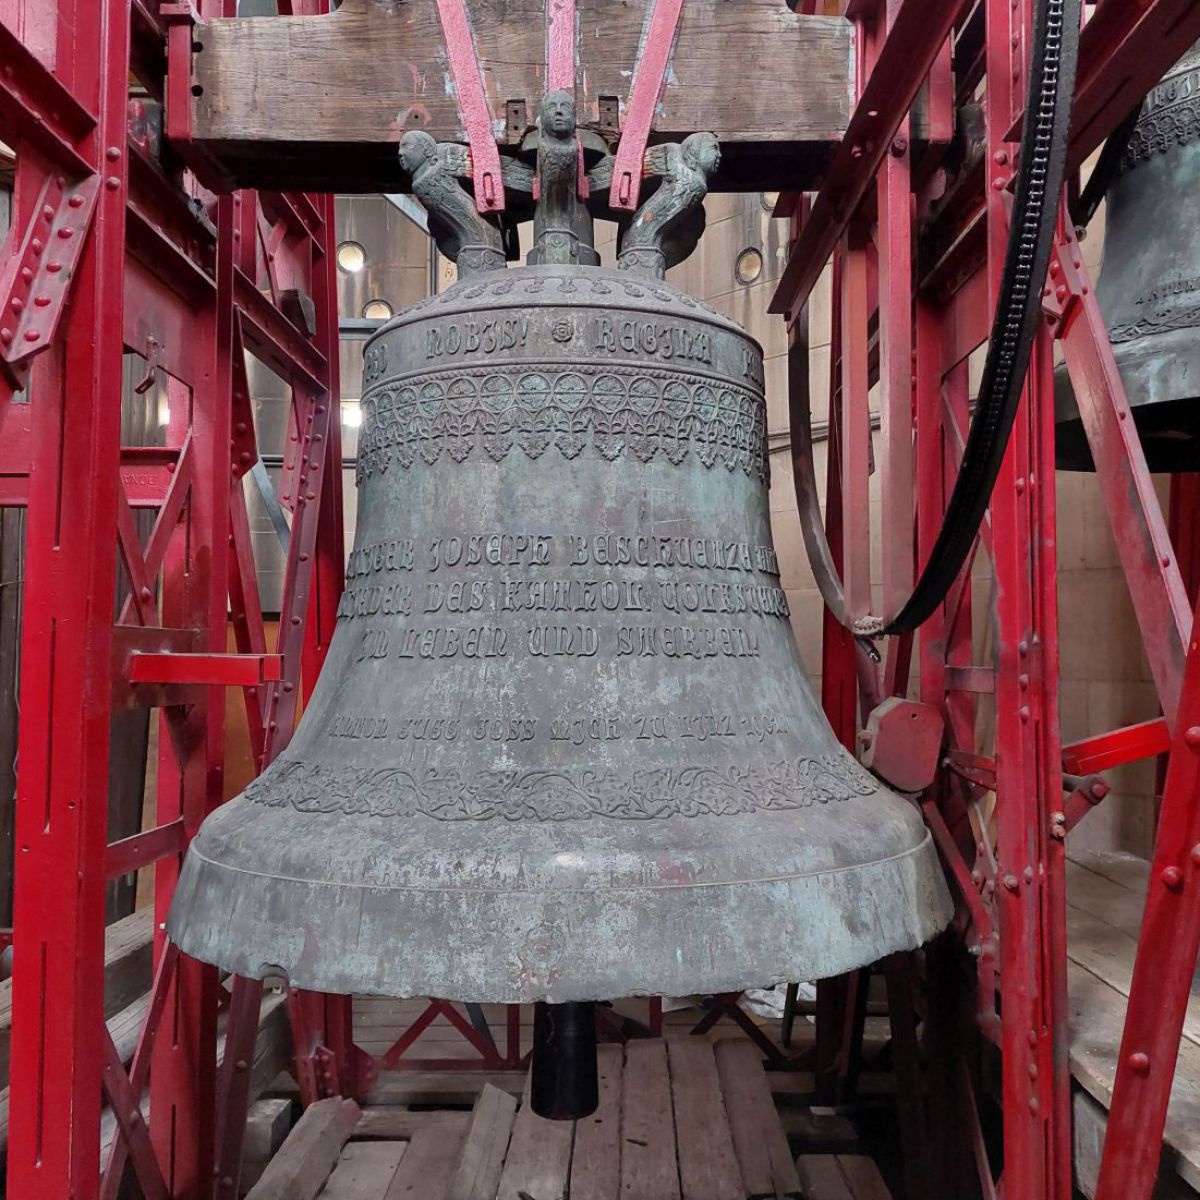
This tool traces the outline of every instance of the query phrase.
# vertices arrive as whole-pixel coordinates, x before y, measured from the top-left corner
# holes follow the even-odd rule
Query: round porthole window
[[[364,248],[358,243],[354,241],[345,241],[338,245],[336,253],[336,260],[338,268],[345,273],[352,274],[360,272],[364,268],[366,261],[366,254]]]
[[[362,315],[364,319],[381,321],[389,319],[393,316],[392,306],[386,301],[379,299],[372,299],[363,306]]]
[[[753,246],[745,249],[739,254],[735,264],[735,277],[738,283],[745,285],[753,284],[761,277],[763,269],[763,257],[761,251]]]

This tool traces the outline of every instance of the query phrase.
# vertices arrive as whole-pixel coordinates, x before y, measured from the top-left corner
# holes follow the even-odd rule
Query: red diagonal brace
[[[476,206],[479,212],[497,212],[505,209],[504,194],[499,153],[492,129],[492,118],[475,48],[469,17],[463,0],[437,0],[437,7],[446,47],[452,81],[457,93],[459,106],[470,146]]]
[[[798,316],[838,241],[866,195],[904,119],[966,5],[964,0],[950,0],[934,6],[917,0],[903,0],[864,86],[846,132],[830,165],[807,222],[792,251],[768,311],[786,314],[790,324]]]
[[[1065,772],[1078,775],[1087,775],[1109,770],[1127,763],[1169,752],[1171,744],[1171,730],[1164,718],[1158,717],[1151,720],[1071,743],[1063,747],[1063,767]]]
[[[93,175],[70,185],[54,174],[47,176],[25,232],[20,253],[11,258],[0,276],[0,368],[16,388],[24,385],[31,359],[51,344],[90,225],[99,188],[99,177]]]
[[[610,201],[611,208],[635,211],[638,202],[645,152],[655,113],[663,86],[684,0],[655,0],[648,31],[637,62],[625,121],[615,159]]]
[[[1149,1200],[1158,1171],[1168,1107],[1200,944],[1200,642],[1189,639],[1187,662],[1164,790],[1143,918],[1131,984],[1096,1195],[1097,1200]]]
[[[178,947],[168,943],[159,961],[151,994],[151,1000],[128,1074],[124,1071],[110,1034],[106,1031],[104,1085],[123,1135],[114,1140],[101,1181],[101,1200],[115,1200],[120,1190],[126,1158],[131,1157],[145,1196],[167,1195],[140,1108],[140,1101],[148,1080],[154,1042],[161,1028],[166,1004],[179,959]],[[124,1098],[124,1119],[119,1103]]]

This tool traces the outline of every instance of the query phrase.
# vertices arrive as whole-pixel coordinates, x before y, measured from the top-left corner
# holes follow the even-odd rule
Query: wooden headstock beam
[[[346,0],[338,12],[325,16],[220,19],[196,25],[193,38],[190,126],[192,143],[221,164],[229,183],[271,190],[402,191],[407,183],[396,161],[395,144],[407,129],[424,129],[441,141],[465,141],[434,0]],[[842,19],[793,15],[781,0],[686,0],[651,140],[673,140],[704,129],[719,136],[725,156],[713,190],[771,190],[814,183],[848,123],[853,86],[854,28]],[[468,0],[474,39],[497,140],[515,149],[545,90],[545,0]],[[581,123],[615,140],[647,18],[648,5],[637,0],[579,0],[576,91]]]

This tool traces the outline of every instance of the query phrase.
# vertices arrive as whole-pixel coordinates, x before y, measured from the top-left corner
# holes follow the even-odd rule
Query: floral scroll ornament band
[[[561,770],[487,771],[468,774],[456,770],[335,767],[283,758],[247,788],[244,796],[254,803],[273,808],[289,807],[302,813],[376,817],[423,816],[442,821],[566,821],[587,819],[648,820],[682,817],[731,816],[755,812],[794,810],[873,795],[880,787],[870,775],[842,755],[823,755],[741,767],[650,768],[628,771]]]

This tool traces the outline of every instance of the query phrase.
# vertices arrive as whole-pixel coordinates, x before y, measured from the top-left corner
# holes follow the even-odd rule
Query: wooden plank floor
[[[1110,1105],[1149,872],[1149,863],[1130,855],[1107,853],[1081,856],[1067,865],[1068,980],[1070,999],[1072,1072],[1079,1084],[1106,1108]],[[1200,1190],[1200,982],[1194,981],[1179,1056],[1166,1129],[1165,1171],[1174,1171],[1192,1187]]]
[[[546,1121],[531,1112],[525,1080],[520,1101],[487,1083],[482,1086],[472,1112],[417,1111],[401,1106],[367,1106],[317,1200],[618,1200],[887,1200],[887,1190],[861,1190],[853,1181],[878,1179],[877,1172],[856,1170],[849,1158],[828,1159],[844,1189],[826,1194],[816,1186],[802,1187],[758,1052],[744,1039],[643,1039],[600,1047],[601,1106],[593,1116],[575,1123]]]

